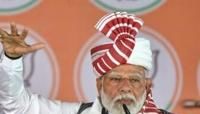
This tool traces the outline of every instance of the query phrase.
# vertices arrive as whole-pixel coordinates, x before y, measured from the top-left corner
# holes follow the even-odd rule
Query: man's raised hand
[[[10,24],[11,33],[10,34],[6,31],[0,28],[0,42],[2,43],[3,47],[4,50],[6,54],[10,57],[14,58],[22,56],[24,54],[32,52],[40,49],[44,47],[44,44],[42,43],[38,43],[31,45],[29,45],[24,41],[28,34],[28,32],[25,28],[21,33],[22,34],[19,34],[17,29],[16,25],[12,23],[13,24]]]

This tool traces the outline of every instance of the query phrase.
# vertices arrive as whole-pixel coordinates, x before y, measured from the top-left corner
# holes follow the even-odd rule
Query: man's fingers
[[[9,36],[8,35],[8,33],[2,29],[0,27],[0,36],[1,38]]]
[[[42,48],[44,48],[45,45],[42,43],[38,43],[30,46],[26,45],[28,46],[16,46],[12,47],[11,45],[6,45],[8,46],[4,45],[4,49],[9,56],[10,54],[12,58],[13,55],[13,57],[17,57],[16,56],[25,54],[38,50]]]
[[[42,48],[44,48],[44,44],[40,43],[36,44],[35,44],[28,47],[19,47],[7,49],[7,53],[13,54],[16,55],[21,55],[32,52],[38,50]]]
[[[24,29],[21,34],[21,38],[24,39],[25,39],[28,34],[28,30]]]
[[[38,50],[45,47],[44,43],[36,43],[38,44],[34,44],[29,47],[27,47],[27,51],[28,53],[31,52]]]
[[[3,40],[3,38],[1,34],[0,35],[0,42],[4,41]]]
[[[0,34],[0,42],[3,42],[5,40],[3,36]]]
[[[11,30],[11,35],[16,36],[18,35],[16,24],[12,23],[10,24]]]

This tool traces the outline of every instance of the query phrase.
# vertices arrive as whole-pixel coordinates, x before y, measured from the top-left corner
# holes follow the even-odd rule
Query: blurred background
[[[90,55],[90,48],[97,42],[103,42],[103,36],[94,29],[94,26],[100,18],[109,12],[120,11],[124,11],[135,14],[144,20],[144,25],[137,37],[144,37],[150,40],[153,52],[153,69],[149,74],[153,81],[153,96],[158,106],[162,108],[177,114],[200,114],[200,29],[200,12],[200,6],[199,8],[200,1],[196,0],[111,0],[29,0],[0,0],[0,27],[9,30],[9,24],[12,22],[16,23],[18,28],[20,31],[26,28],[30,31],[27,40],[31,44],[37,42],[43,42],[47,45],[45,49],[26,55],[24,59],[25,68],[24,75],[25,79],[24,81],[26,86],[34,92],[50,98],[73,102],[76,101],[93,101],[97,95],[95,80],[95,76],[92,70]],[[0,51],[2,52],[2,47],[0,47]]]

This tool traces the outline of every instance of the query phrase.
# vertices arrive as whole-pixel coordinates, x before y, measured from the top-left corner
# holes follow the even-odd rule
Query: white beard
[[[125,94],[116,96],[113,100],[102,90],[104,89],[101,89],[101,94],[100,92],[101,97],[101,101],[103,105],[109,112],[109,113],[114,114],[125,114],[124,110],[122,106],[122,104],[118,103],[116,103],[116,101],[121,99],[126,98],[133,100],[134,102],[129,105],[126,105],[129,110],[131,114],[136,114],[140,111],[143,106],[144,103],[146,99],[146,90],[143,94],[137,101],[135,97],[136,96],[134,96],[130,94]]]

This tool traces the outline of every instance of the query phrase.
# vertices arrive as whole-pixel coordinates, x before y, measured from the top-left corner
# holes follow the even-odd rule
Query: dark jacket
[[[84,110],[92,106],[93,102],[89,103],[82,103],[77,114],[81,114]],[[165,110],[161,109],[158,109],[162,112],[159,114],[173,114]],[[106,112],[105,114],[107,114]],[[104,114],[104,113],[103,112],[103,114]]]

